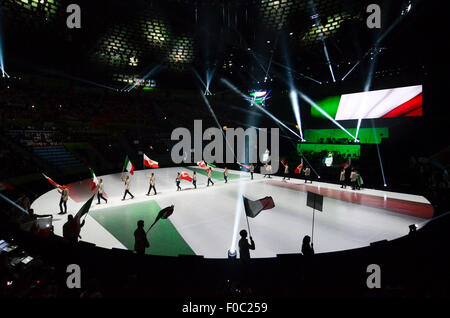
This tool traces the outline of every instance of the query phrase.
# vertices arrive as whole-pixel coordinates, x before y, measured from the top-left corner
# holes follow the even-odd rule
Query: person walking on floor
[[[144,255],[145,253],[145,249],[149,247],[150,245],[148,241],[146,233],[144,229],[144,221],[140,219],[137,223],[137,228],[134,233],[135,242],[134,247],[134,249],[138,255]]]
[[[309,167],[307,165],[305,169],[304,170],[305,178],[305,182],[306,184],[308,180],[312,185],[312,179],[311,181],[310,174],[311,172]]]
[[[107,199],[103,196],[104,190],[104,185],[102,179],[99,179],[99,182],[97,196],[98,201],[97,205],[99,205],[101,203],[100,199],[103,199],[107,204]]]
[[[345,176],[346,178],[345,173],[345,168],[341,168],[343,169],[341,170],[339,180],[341,185],[342,186],[340,187],[345,189],[346,187]]]
[[[284,174],[283,181],[287,179],[288,180],[290,180],[289,173],[289,168],[287,162],[284,166],[285,170],[284,168]]]
[[[209,187],[210,182],[214,187],[214,184],[212,180],[212,169],[210,168],[208,169],[207,170],[207,174],[208,180],[207,187]]]
[[[134,195],[129,191],[130,189],[130,179],[128,175],[127,174],[125,181],[125,190],[124,195],[122,199],[122,201],[125,200],[127,194],[129,194],[132,198],[130,199],[134,199]]]
[[[151,173],[150,179],[149,182],[150,183],[148,193],[145,195],[149,196],[152,189],[154,190],[154,194],[156,195],[157,194],[155,184],[155,178],[154,173]]]
[[[195,170],[193,173],[193,178],[192,176],[193,181],[192,182],[196,190],[197,188],[196,182],[197,180],[197,176]]]
[[[228,169],[229,168],[225,167],[224,172],[223,171],[225,183],[227,183],[228,173]]]
[[[178,172],[177,175],[176,179],[177,191],[181,191],[182,190],[180,186],[180,184],[181,178],[180,180],[181,175],[180,177],[180,172]]]
[[[57,192],[61,194],[59,206],[60,208],[60,213],[57,214],[66,214],[67,212],[67,203],[69,195],[69,191],[67,187],[63,187],[60,191],[58,188]],[[63,209],[63,205],[64,207],[64,212]]]
[[[353,167],[350,175],[350,181],[352,188],[352,190],[355,190],[356,188],[357,174]]]
[[[253,180],[254,169],[255,169],[254,165],[252,163],[250,167],[251,180]]]

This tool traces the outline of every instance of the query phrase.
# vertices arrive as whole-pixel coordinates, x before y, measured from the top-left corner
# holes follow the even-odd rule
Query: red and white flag
[[[181,179],[191,182],[193,181],[192,177],[186,172],[181,172],[180,176],[180,180]]]
[[[56,188],[63,189],[69,189],[69,187],[67,186],[62,186],[58,184],[50,178],[44,174],[43,175],[47,180],[50,183]]]
[[[159,168],[159,166],[158,162],[157,162],[153,160],[152,160],[144,154],[143,153],[144,165],[145,166],[151,168]]]
[[[4,182],[0,182],[0,191],[3,191],[9,189],[7,190],[12,190],[15,188],[9,184]]]
[[[295,174],[300,174],[302,170],[303,166],[303,159],[302,159],[300,164],[294,171]]]
[[[197,164],[199,167],[204,168],[207,166],[205,162],[203,160],[198,162],[197,163]]]

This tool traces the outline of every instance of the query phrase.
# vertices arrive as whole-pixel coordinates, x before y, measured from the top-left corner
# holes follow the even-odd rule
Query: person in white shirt
[[[305,178],[305,182],[306,184],[308,180],[311,184],[312,182],[312,181],[310,177],[310,169],[307,165],[305,169],[304,170]]]
[[[97,205],[99,205],[101,203],[100,199],[103,199],[107,204],[107,199],[103,196],[104,190],[104,185],[102,179],[99,179],[99,182],[97,195],[98,201]]]
[[[146,195],[149,196],[152,189],[154,190],[154,194],[156,195],[157,194],[155,184],[155,178],[154,173],[151,173],[150,180],[149,179],[150,184],[148,192]]]
[[[182,190],[180,186],[180,182],[181,180],[180,176],[180,172],[178,172],[177,175],[176,179],[177,191],[181,191]]]
[[[287,163],[283,166],[285,167],[283,181],[286,180],[284,179],[290,180],[289,173],[289,168]]]
[[[212,183],[213,186],[214,184],[211,178],[212,178],[212,169],[210,168],[208,169],[207,170],[208,181],[207,185],[209,188],[209,184]]]
[[[128,175],[126,176],[125,185],[125,190],[124,195],[122,199],[122,201],[125,200],[126,195],[129,194],[132,198],[130,199],[134,199],[134,195],[129,191],[130,189],[130,179]]]
[[[340,173],[340,177],[339,179],[341,184],[341,188],[345,188],[344,189],[346,188],[345,175],[345,168],[342,168],[341,172]]]
[[[229,168],[225,167],[224,172],[223,171],[225,183],[227,183],[228,173],[228,169]]]

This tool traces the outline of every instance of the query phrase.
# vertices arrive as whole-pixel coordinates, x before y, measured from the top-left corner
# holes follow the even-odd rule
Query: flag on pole
[[[134,173],[134,169],[136,168],[132,165],[131,161],[130,161],[128,156],[126,156],[124,165],[124,169],[127,170],[132,176]]]
[[[158,162],[152,160],[144,154],[143,153],[144,165],[145,166],[151,168],[159,168],[159,166]]]
[[[85,203],[84,203],[80,210],[77,213],[74,218],[74,221],[75,219],[77,226],[77,228],[78,234],[81,229],[81,218],[88,213],[95,195],[94,195]]]
[[[4,182],[0,182],[0,191],[8,190],[12,190],[15,188],[9,184]]]
[[[92,180],[91,191],[98,187],[99,182],[97,177],[96,176],[94,172],[90,167],[89,169],[92,176]]]
[[[271,209],[276,206],[275,205],[273,200],[271,196],[267,196],[261,199],[254,201],[249,199],[244,196],[243,196],[245,212],[247,216],[253,218],[257,216],[262,210],[266,210]]]
[[[296,174],[300,174],[303,167],[303,159],[302,157],[300,165],[294,170],[295,175]]]
[[[342,168],[346,169],[347,168],[351,165],[351,157],[349,156],[346,162],[341,165],[342,167]]]
[[[171,205],[159,211],[159,212],[153,223],[147,231],[147,232],[161,219],[167,219],[174,211],[174,205]]]
[[[208,166],[212,168],[216,168],[216,166],[212,164],[208,163],[207,164]]]
[[[283,158],[281,161],[281,162],[284,167],[286,166],[286,164]]]
[[[197,163],[197,164],[199,167],[204,168],[207,166],[205,162],[203,160],[198,162]]]
[[[62,186],[58,184],[50,178],[44,174],[42,172],[42,175],[46,178],[49,183],[50,183],[55,187],[59,189],[69,189],[69,187],[67,186]]]
[[[186,180],[190,182],[194,181],[193,180],[191,176],[186,172],[181,172],[180,177],[180,179]]]

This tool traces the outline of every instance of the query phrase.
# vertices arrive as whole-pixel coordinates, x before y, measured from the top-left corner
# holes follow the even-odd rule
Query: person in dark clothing
[[[65,187],[60,190],[57,190],[61,195],[59,206],[60,206],[60,213],[57,214],[66,214],[67,212],[67,203],[69,196],[69,190]],[[63,205],[64,207],[64,212],[63,209]]]
[[[243,229],[240,232],[241,239],[239,241],[239,252],[240,258],[242,261],[246,261],[250,260],[250,250],[255,250],[255,244],[252,238],[253,237],[250,237],[250,241],[251,243],[249,245],[247,238],[247,231]]]
[[[193,181],[192,182],[196,190],[197,188],[196,182],[197,180],[196,172],[194,170],[193,174],[193,178],[192,176]]]
[[[140,219],[137,223],[137,228],[134,233],[135,240],[134,249],[138,255],[144,255],[145,253],[145,249],[149,247],[149,242],[148,242],[146,233],[144,229],[144,221]]]
[[[84,219],[80,225],[78,225],[77,220],[72,216],[74,215],[68,215],[68,219],[66,223],[63,226],[63,236],[67,241],[71,243],[77,243],[80,236],[80,233],[81,229],[84,225],[85,221]]]
[[[181,176],[179,172],[177,174],[176,181],[177,191],[181,191],[182,190],[180,186],[180,180],[181,182],[180,176]]]
[[[310,256],[314,255],[313,243],[309,243],[311,242],[311,240],[310,236],[306,235],[303,239],[302,249],[301,250],[303,255],[306,256]]]

